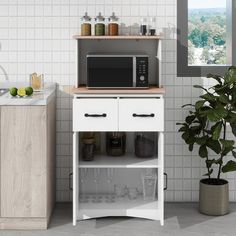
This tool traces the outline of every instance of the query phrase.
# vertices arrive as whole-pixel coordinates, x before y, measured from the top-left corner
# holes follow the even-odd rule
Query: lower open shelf
[[[103,196],[104,200],[103,202],[97,203],[90,201],[86,203],[79,203],[78,218],[78,220],[110,216],[123,216],[134,217],[145,218],[154,220],[158,220],[160,219],[161,211],[160,202],[157,200],[144,200],[142,196],[138,196],[138,197],[139,198],[130,200],[131,199],[123,199],[125,198],[116,199],[115,202],[106,202],[105,199],[105,195]]]

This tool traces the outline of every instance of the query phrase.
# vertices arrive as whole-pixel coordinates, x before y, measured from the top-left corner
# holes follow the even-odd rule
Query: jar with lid
[[[157,152],[156,141],[156,137],[155,133],[149,132],[139,132],[135,134],[135,155],[138,157],[144,158],[153,157]]]
[[[101,13],[100,11],[98,15],[95,19],[95,36],[104,36],[105,34],[105,19],[101,14]]]
[[[121,156],[125,154],[126,148],[126,134],[123,132],[108,132],[106,135],[106,147],[107,155],[112,156]]]
[[[154,18],[150,18],[149,22],[150,20],[149,27],[149,35],[151,36],[155,36],[156,32],[156,18],[152,17]]]
[[[147,23],[147,19],[145,18],[141,18],[140,25],[140,35],[145,36],[147,33],[147,27],[148,29]]]
[[[108,35],[111,36],[117,36],[118,34],[119,29],[118,18],[115,14],[114,11],[111,16],[108,18],[109,22],[108,27]]]
[[[83,142],[82,151],[82,159],[85,161],[93,161],[94,157],[95,147],[95,140],[92,138],[85,138],[81,141]]]
[[[85,12],[85,14],[81,19],[82,24],[81,25],[81,35],[84,36],[91,36],[91,18],[89,17],[87,12]]]

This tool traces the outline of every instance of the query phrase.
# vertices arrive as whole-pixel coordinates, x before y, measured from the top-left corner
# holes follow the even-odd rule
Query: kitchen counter
[[[45,86],[45,90],[42,92],[34,92],[32,96],[20,98],[21,97],[12,97],[9,92],[1,96],[0,97],[0,106],[17,106],[15,105],[23,106],[27,105],[32,106],[36,106],[47,105],[51,100],[51,99],[55,97],[56,93],[56,84],[54,83],[46,83]],[[26,87],[29,85],[20,83],[15,83],[9,82],[11,83],[0,83],[0,88],[4,88],[17,87],[17,88],[22,87]]]

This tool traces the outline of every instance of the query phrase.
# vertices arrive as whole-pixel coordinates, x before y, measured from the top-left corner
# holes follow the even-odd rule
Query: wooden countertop
[[[127,36],[123,35],[117,36],[88,36],[74,35],[73,38],[77,40],[158,40],[163,39],[163,37],[162,35],[148,36],[133,35]]]
[[[163,87],[159,88],[155,86],[151,86],[150,88],[146,89],[89,89],[84,86],[82,86],[78,88],[68,86],[64,86],[64,91],[71,94],[165,94],[165,90]]]

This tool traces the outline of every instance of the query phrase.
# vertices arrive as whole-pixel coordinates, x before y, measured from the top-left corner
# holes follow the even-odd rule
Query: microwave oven
[[[148,55],[142,54],[134,54],[136,55],[128,54],[98,54],[92,53],[87,55],[87,88],[149,88],[148,77]]]

